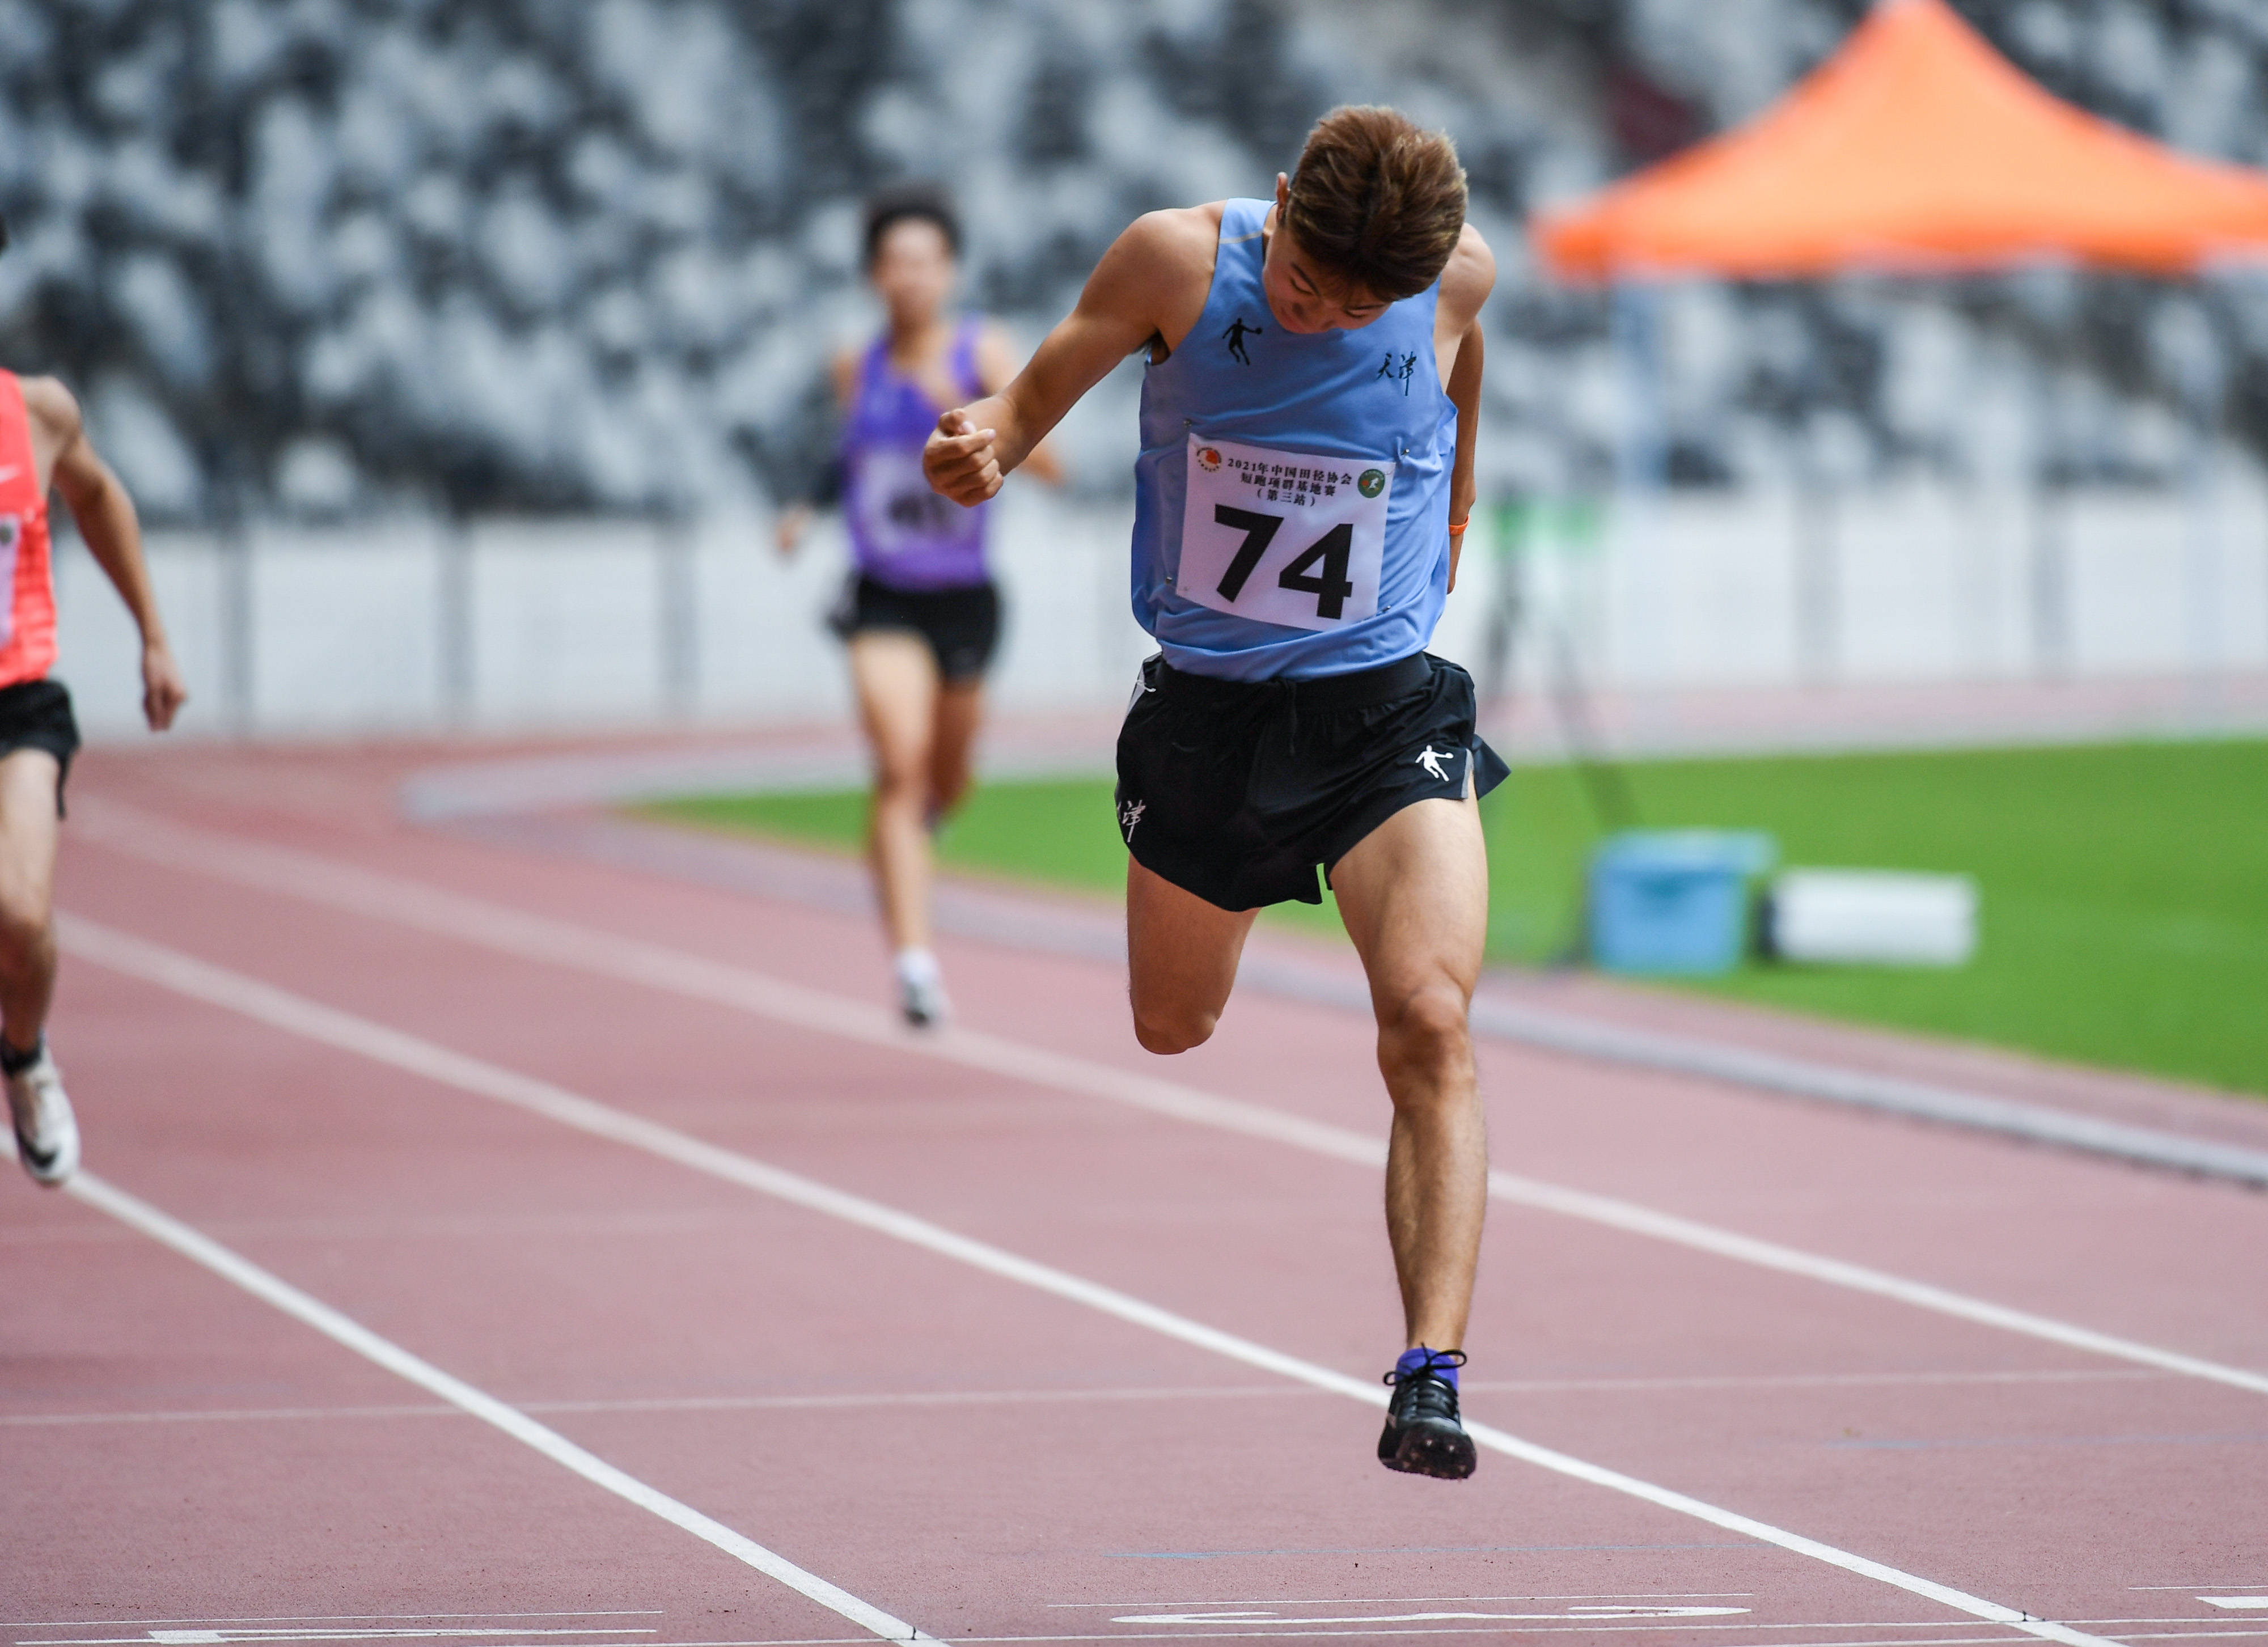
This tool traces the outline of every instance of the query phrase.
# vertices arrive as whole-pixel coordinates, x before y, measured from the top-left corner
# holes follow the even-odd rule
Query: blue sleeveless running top
[[[1265,200],[1226,202],[1211,288],[1202,316],[1172,356],[1148,367],[1144,380],[1132,563],[1132,611],[1174,669],[1225,679],[1308,678],[1361,671],[1423,651],[1445,606],[1448,565],[1447,486],[1455,452],[1456,415],[1440,380],[1433,339],[1439,283],[1359,329],[1298,335],[1284,332],[1266,304],[1261,280]]]
[[[921,451],[942,411],[919,385],[892,369],[887,333],[868,349],[862,362],[841,438],[844,509],[856,567],[866,576],[894,588],[920,592],[987,583],[985,505],[966,508],[934,493],[921,470]],[[952,344],[947,370],[965,401],[982,393],[974,357],[980,320],[972,315],[961,322]]]

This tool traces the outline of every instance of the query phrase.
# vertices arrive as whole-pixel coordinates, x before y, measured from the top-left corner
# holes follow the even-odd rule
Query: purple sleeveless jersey
[[[921,470],[921,450],[942,411],[918,385],[892,370],[886,334],[865,355],[842,437],[845,512],[857,568],[865,575],[892,588],[922,591],[981,585],[990,580],[985,556],[985,504],[968,509],[933,492]],[[966,401],[982,393],[974,357],[980,320],[972,316],[961,321],[952,345],[948,371]]]

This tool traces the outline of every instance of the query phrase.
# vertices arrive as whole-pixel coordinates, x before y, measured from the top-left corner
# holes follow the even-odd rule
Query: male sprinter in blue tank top
[[[1483,956],[1488,885],[1476,800],[1505,771],[1476,734],[1470,676],[1424,651],[1444,607],[1473,492],[1473,443],[1482,379],[1480,309],[1495,279],[1492,254],[1465,220],[1465,181],[1451,142],[1383,107],[1344,107],[1320,121],[1275,196],[1150,213],[1123,232],[1093,273],[1078,305],[1005,391],[944,415],[924,455],[932,486],[967,505],[989,497],[1081,395],[1131,351],[1146,349],[1132,577],[1134,613],[1161,648],[1146,665],[1118,744],[1118,825],[1129,848],[1128,917],[1132,1010],[1138,1040],[1152,1052],[1174,1054],[1208,1040],[1226,1004],[1256,908],[1291,898],[1315,903],[1322,865],[1366,967],[1379,1026],[1379,1061],[1394,1105],[1385,1202],[1408,1332],[1378,1456],[1392,1469],[1461,1480],[1476,1467],[1456,1391],[1486,1196],[1485,1135],[1466,1018]]]

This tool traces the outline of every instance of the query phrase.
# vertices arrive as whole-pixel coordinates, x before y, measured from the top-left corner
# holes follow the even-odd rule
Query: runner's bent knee
[[[1219,1024],[1219,1011],[1185,1006],[1160,1010],[1145,1010],[1138,1003],[1134,1009],[1134,1024],[1138,1042],[1148,1052],[1167,1056],[1189,1050],[1208,1041]]]
[[[45,938],[52,928],[52,886],[47,865],[51,862],[51,844],[20,853],[0,849],[0,943],[12,944]],[[0,847],[24,843],[8,842]]]
[[[1145,986],[1143,967],[1135,965],[1130,982],[1130,1000],[1138,1041],[1148,1052],[1169,1055],[1194,1048],[1208,1040],[1218,1026],[1234,975],[1233,964],[1220,977],[1182,975],[1176,978],[1160,978],[1153,972]]]
[[[927,749],[895,746],[877,748],[873,768],[873,784],[877,799],[918,803],[924,798],[931,783],[931,765]]]
[[[968,746],[964,744],[958,751],[936,748],[926,763],[926,776],[931,806],[940,813],[953,809],[967,793],[973,776]]]
[[[0,958],[11,970],[41,957],[51,945],[53,935],[52,915],[46,898],[30,896],[22,889],[0,886]]]

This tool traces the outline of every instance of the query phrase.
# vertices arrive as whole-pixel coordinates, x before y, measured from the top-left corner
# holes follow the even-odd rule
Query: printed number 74
[[[1341,522],[1291,561],[1276,580],[1278,587],[1316,596],[1318,618],[1335,620],[1343,616],[1344,600],[1355,592],[1347,575],[1351,547],[1352,524]],[[1214,507],[1216,523],[1244,532],[1245,538],[1217,586],[1219,594],[1233,604],[1286,518],[1221,505]],[[1310,571],[1321,562],[1320,575]]]

